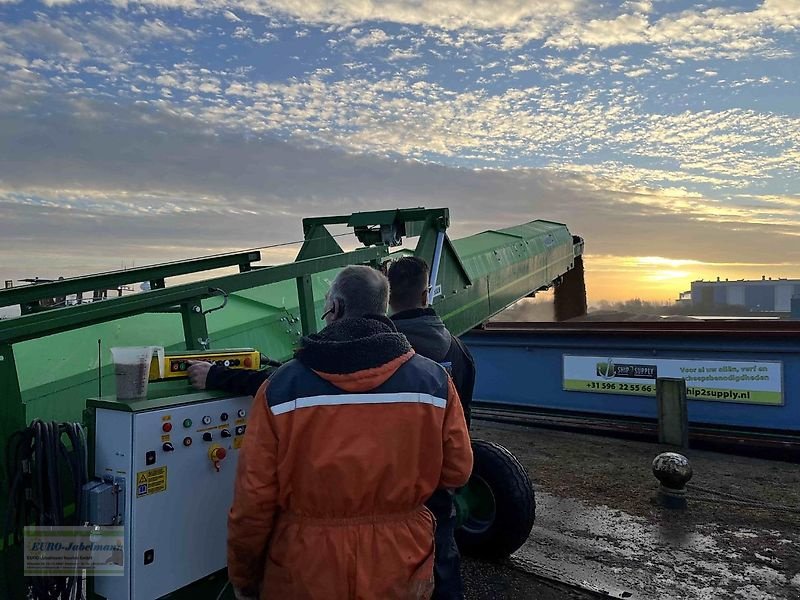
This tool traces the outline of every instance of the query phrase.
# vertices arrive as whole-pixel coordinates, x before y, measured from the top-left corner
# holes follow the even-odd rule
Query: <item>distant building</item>
[[[717,281],[694,281],[691,285],[691,305],[696,308],[705,307],[736,306],[744,308],[751,312],[769,312],[790,313],[793,297],[800,297],[800,279],[775,279],[764,277],[760,280],[742,280],[730,281],[717,279]],[[685,291],[681,296],[681,300],[685,300]]]

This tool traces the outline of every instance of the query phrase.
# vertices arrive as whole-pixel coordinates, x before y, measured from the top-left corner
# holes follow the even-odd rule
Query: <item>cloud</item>
[[[0,23],[0,38],[5,44],[12,45],[19,50],[26,51],[39,55],[51,56],[55,55],[70,62],[78,62],[90,57],[82,42],[65,33],[60,27],[44,21],[28,21],[17,25],[5,23]]]
[[[0,100],[10,105],[26,102],[29,96],[49,92],[89,98],[114,96],[178,115],[191,114],[219,132],[282,136],[308,144],[328,145],[350,151],[457,164],[509,167],[528,165],[555,168],[577,165],[597,176],[617,177],[618,163],[637,164],[629,173],[660,172],[659,184],[670,186],[709,184],[721,189],[748,187],[796,173],[800,148],[800,119],[794,116],[751,109],[662,111],[663,97],[656,104],[639,81],[652,82],[670,66],[664,57],[633,58],[584,48],[577,56],[528,52],[512,57],[496,48],[490,53],[461,49],[495,38],[469,36],[467,30],[387,33],[383,28],[350,28],[330,35],[374,55],[351,75],[344,69],[331,68],[325,61],[305,65],[282,80],[234,58],[223,66],[178,48],[179,42],[201,35],[154,17],[155,12],[141,17],[99,16],[91,21],[64,14],[0,26],[0,64],[10,65],[0,75]],[[445,83],[422,58],[431,46],[469,55],[465,81]],[[234,45],[238,37],[259,43],[277,38],[270,30],[258,39],[249,25],[234,24],[219,38]],[[40,27],[51,33],[39,42],[64,48],[64,58],[32,45]],[[154,56],[146,54],[152,40],[167,40],[172,51]],[[375,47],[391,42],[384,58],[384,72],[375,72]],[[643,19],[651,18],[642,4],[624,6]],[[609,80],[591,81],[590,77],[621,79],[624,83]],[[649,186],[654,180],[643,178],[637,183]],[[706,77],[720,71],[702,68]]]
[[[725,255],[745,252],[741,239],[795,240],[799,234],[796,186],[800,169],[800,119],[787,99],[797,88],[790,61],[763,62],[796,51],[797,2],[765,2],[748,11],[717,1],[675,13],[676,3],[625,2],[614,7],[588,2],[443,2],[207,1],[157,0],[87,4],[47,11],[21,11],[0,22],[0,228],[23,262],[40,246],[54,257],[69,240],[92,240],[91,230],[110,230],[126,253],[198,243],[169,233],[186,228],[204,233],[210,247],[221,249],[285,239],[303,216],[394,205],[429,204],[432,197],[453,208],[457,234],[542,216],[567,222],[602,253],[624,256],[651,254],[677,260],[745,262]],[[252,44],[278,40],[283,42],[256,53]]]
[[[651,73],[651,70],[646,68],[639,68],[628,71],[623,72],[628,78],[634,78],[641,77],[650,73]]]
[[[723,7],[715,7],[702,10],[690,9],[677,13],[667,14],[653,21],[648,14],[652,7],[649,3],[623,3],[623,13],[611,19],[575,19],[548,37],[545,45],[561,49],[589,46],[605,48],[635,44],[655,45],[664,54],[677,58],[707,59],[712,58],[733,59],[758,55],[768,58],[787,56],[791,53],[779,46],[774,36],[796,32],[800,27],[800,4],[794,0],[764,0],[755,10],[749,11]]]
[[[594,46],[602,48],[612,46],[641,43],[645,41],[646,32],[649,25],[647,18],[641,15],[633,14],[624,14],[612,19],[595,19],[583,22],[578,21],[563,28],[560,32],[549,37],[545,45],[560,49],[575,48],[582,46]]]
[[[39,13],[32,19],[24,19],[17,22],[0,22],[0,61],[21,66],[35,67],[40,70],[67,73],[77,73],[78,69],[92,63],[101,64],[115,72],[125,71],[135,65],[131,55],[157,40],[168,40],[174,43],[194,38],[196,34],[188,29],[168,24],[159,18],[151,19],[130,20],[117,16],[95,16],[91,19],[63,15],[55,17]]]
[[[345,27],[366,23],[386,22],[404,25],[428,27],[450,31],[469,30],[499,30],[507,33],[506,47],[515,47],[531,39],[539,39],[552,27],[571,18],[584,7],[584,0],[428,0],[422,3],[415,0],[367,0],[342,2],[337,0],[237,0],[231,1],[213,0],[109,0],[111,4],[124,6],[141,5],[158,9],[180,9],[190,14],[198,15],[214,11],[232,21],[231,16],[238,18],[237,13],[291,20],[308,25]],[[57,0],[59,4],[76,3],[80,0]]]
[[[400,206],[437,205],[453,209],[453,236],[540,218],[566,222],[573,232],[584,236],[591,253],[639,257],[643,246],[653,255],[717,262],[773,262],[775,245],[782,245],[781,261],[800,263],[800,246],[779,241],[800,233],[796,207],[784,206],[797,197],[777,198],[773,209],[788,209],[781,222],[758,218],[761,210],[743,206],[728,223],[707,217],[724,207],[698,194],[644,187],[617,189],[611,180],[539,169],[475,170],[344,153],[329,149],[303,147],[272,139],[248,139],[234,133],[210,134],[202,122],[139,105],[125,106],[71,101],[52,107],[52,113],[36,121],[20,120],[6,113],[0,119],[0,208],[4,216],[0,228],[5,257],[3,277],[10,278],[32,273],[48,257],[58,257],[80,240],[80,250],[99,260],[157,260],[190,255],[202,238],[204,253],[298,239],[302,217]],[[772,240],[769,244],[742,243],[755,238]]]
[[[430,0],[423,2],[412,0],[370,0],[341,2],[336,0],[203,0],[112,0],[113,4],[150,6],[157,9],[176,8],[196,15],[214,11],[231,21],[241,20],[234,11],[276,19],[287,19],[314,26],[346,27],[366,23],[392,23],[456,33],[454,37],[443,35],[440,43],[464,44],[464,36],[493,32],[500,35],[499,47],[506,50],[519,48],[533,40],[545,39],[548,47],[564,49],[582,46],[605,48],[614,46],[644,44],[657,46],[667,56],[687,58],[737,58],[755,54],[767,57],[787,56],[788,52],[778,47],[774,35],[793,34],[800,26],[800,5],[794,0],[765,0],[754,10],[743,10],[726,6],[691,9],[655,17],[653,2],[649,0],[623,1],[616,11],[580,0]],[[64,0],[59,4],[68,4],[74,0]],[[662,10],[669,10],[670,5],[664,4]]]
[[[376,46],[380,46],[385,44],[394,38],[381,29],[372,29],[364,35],[357,35],[361,33],[361,31],[356,29],[357,34],[352,35],[353,44],[354,44],[356,48],[361,49]]]

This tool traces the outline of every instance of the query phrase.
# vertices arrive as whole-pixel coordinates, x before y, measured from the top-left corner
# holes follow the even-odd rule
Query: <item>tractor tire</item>
[[[522,546],[529,536],[535,520],[535,496],[533,487],[527,472],[514,455],[501,445],[481,440],[472,440],[474,459],[473,473],[467,485],[459,491],[457,502],[469,506],[470,510],[456,533],[456,541],[461,552],[466,555],[491,560],[507,558]]]

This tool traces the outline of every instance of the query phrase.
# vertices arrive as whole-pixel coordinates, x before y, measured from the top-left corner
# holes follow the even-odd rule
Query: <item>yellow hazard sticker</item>
[[[161,492],[167,490],[167,467],[163,466],[158,468],[137,472],[136,479],[137,488],[136,493],[137,498]]]
[[[171,415],[163,415],[162,417],[162,421],[167,421],[171,420]]]
[[[243,436],[239,436],[234,438],[233,444],[233,448],[236,449],[240,449],[241,446],[243,441]]]

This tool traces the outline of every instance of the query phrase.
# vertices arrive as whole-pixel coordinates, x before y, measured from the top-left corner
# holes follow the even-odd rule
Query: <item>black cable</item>
[[[23,544],[25,526],[59,526],[80,525],[79,514],[84,486],[88,479],[85,433],[79,423],[44,422],[37,419],[26,429],[12,434],[7,441],[5,470],[9,488],[9,502],[3,530],[4,543]],[[83,580],[79,575],[71,576],[25,577],[26,598],[33,600],[68,600],[86,598]],[[14,597],[11,582],[10,559],[5,563],[8,598]],[[75,516],[66,517],[65,506],[70,499],[75,503]]]

